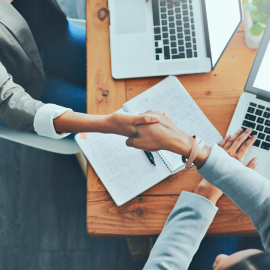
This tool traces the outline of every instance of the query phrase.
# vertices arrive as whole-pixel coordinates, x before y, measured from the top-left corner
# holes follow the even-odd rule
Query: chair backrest
[[[26,145],[40,149],[52,152],[63,154],[75,154],[81,151],[78,145],[74,139],[65,139],[57,140],[37,135],[37,134],[28,133],[24,132],[17,132],[2,124],[0,124],[0,138],[3,138],[9,140]]]
[[[84,27],[86,27],[86,20],[79,19],[75,19],[67,17],[67,20],[75,23]]]

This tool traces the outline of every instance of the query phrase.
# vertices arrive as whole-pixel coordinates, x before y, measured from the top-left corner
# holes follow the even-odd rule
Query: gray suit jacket
[[[34,132],[33,122],[37,110],[44,104],[38,101],[42,92],[45,81],[45,77],[43,67],[37,47],[31,32],[25,20],[7,0],[0,0],[0,121],[12,128],[19,131],[27,131]],[[63,17],[63,14],[55,0],[45,0],[49,2],[49,8],[54,17]]]

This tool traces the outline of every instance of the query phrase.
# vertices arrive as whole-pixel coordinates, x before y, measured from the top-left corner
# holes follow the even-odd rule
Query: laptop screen
[[[269,99],[270,99],[270,79],[269,75],[270,65],[270,21],[269,21],[266,28],[261,42],[254,61],[251,70],[246,84],[245,89],[246,92],[250,92],[264,98]]]
[[[263,90],[270,91],[270,80],[269,76],[270,64],[270,42],[269,40],[267,47],[266,52],[265,50],[264,56],[257,73],[253,86],[256,88]]]
[[[242,7],[241,3],[237,0],[228,0],[224,1],[218,0],[205,0],[205,9],[208,28],[209,42],[210,51],[212,62],[212,68],[214,68],[232,38],[240,25],[242,21]]]

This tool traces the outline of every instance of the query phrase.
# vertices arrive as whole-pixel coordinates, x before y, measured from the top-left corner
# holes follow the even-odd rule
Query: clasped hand
[[[137,136],[129,138],[126,142],[127,146],[145,150],[149,151],[153,151],[166,150],[174,152],[178,152],[184,155],[188,155],[194,139],[189,135],[183,131],[179,130],[176,126],[174,122],[169,116],[165,114],[161,114],[160,112],[148,110],[145,114],[140,115],[155,115],[159,116],[159,121],[156,125],[155,123],[144,125],[137,125],[136,128],[137,132]]]
[[[185,132],[177,128],[173,120],[168,115],[155,111],[150,110],[143,114],[135,115],[114,113],[107,118],[105,133],[114,133],[130,137],[126,141],[127,146],[149,151],[153,151],[166,150],[188,157],[193,146],[194,138]],[[220,145],[228,154],[242,162],[248,151],[255,141],[257,136],[252,136],[248,141],[247,139],[253,130],[249,128],[245,132],[241,129],[231,137],[226,137]],[[205,156],[202,158],[203,162],[197,163],[201,165],[205,162],[210,152],[210,148],[206,146]],[[254,168],[257,162],[257,159],[253,159],[247,167]]]
[[[183,131],[179,130],[172,119],[167,115],[159,112],[148,110],[144,115],[155,115],[159,116],[159,122],[143,125],[136,125],[137,137],[133,137],[129,138],[126,142],[127,146],[145,150],[150,151],[168,150],[188,157],[192,148],[194,140],[191,136]],[[249,128],[243,132],[243,129],[241,129],[232,136],[228,136],[224,138],[220,145],[229,155],[235,158],[241,162],[243,162],[245,156],[250,148],[256,140],[256,136],[255,135],[248,139],[253,129]],[[254,169],[258,160],[254,158],[247,166]]]
[[[193,139],[191,136],[177,128],[173,120],[169,118],[166,114],[162,114],[158,112],[147,111],[145,115],[151,114],[152,115],[159,115],[159,122],[150,124],[136,126],[137,132],[137,137],[130,138],[125,142],[128,146],[150,151],[167,150],[183,155],[188,156],[193,144]],[[256,135],[249,137],[253,129],[249,128],[244,131],[241,129],[232,136],[226,136],[219,146],[222,148],[232,157],[243,163],[245,156],[250,148],[256,140]],[[215,204],[222,194],[222,191],[212,185],[204,179],[203,179],[193,192],[208,199]],[[258,162],[258,158],[254,158],[246,166],[254,170]]]

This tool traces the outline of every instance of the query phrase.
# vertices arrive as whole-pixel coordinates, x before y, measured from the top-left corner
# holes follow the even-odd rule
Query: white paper
[[[263,59],[257,75],[253,85],[255,87],[262,90],[270,91],[270,75],[269,77],[270,71],[270,42],[269,42]]]
[[[161,151],[153,153],[156,165],[155,167],[151,164],[143,151],[125,146],[125,142],[127,138],[119,135],[94,133],[85,133],[74,136],[77,142],[96,172],[117,205],[120,206],[148,189],[182,168],[181,156],[168,151]],[[169,76],[168,78],[131,100],[124,104],[124,108],[118,112],[127,111],[134,114],[144,112],[149,109],[165,112],[173,119],[178,127],[192,135],[199,135],[210,147],[216,142],[222,141],[222,137],[206,117],[175,76]],[[166,163],[161,160],[159,156],[163,157]]]
[[[215,143],[219,143],[222,139],[222,137],[198,106],[175,76],[169,76],[164,80],[131,100],[125,103],[124,106],[129,112],[137,114],[146,112],[148,110],[158,111],[162,113],[167,113],[169,117],[173,119],[177,127],[191,135],[198,135],[201,139],[205,141],[207,145],[211,147]],[[170,163],[172,172],[179,169],[183,164],[181,160],[181,156],[167,151],[160,151]]]
[[[221,55],[226,46],[230,40],[233,34],[241,20],[241,15],[239,5],[239,0],[225,0],[227,1],[219,0],[205,0],[206,9],[210,42],[210,46],[212,58],[212,62],[213,66],[215,66]]]
[[[86,133],[82,135],[78,133],[75,138],[80,147],[95,170],[97,174],[116,203],[119,206],[123,204],[145,191],[170,175],[169,171],[159,158],[155,152],[154,155],[156,166],[151,164],[143,151],[125,146],[125,142],[127,138],[119,135],[94,133]]]

